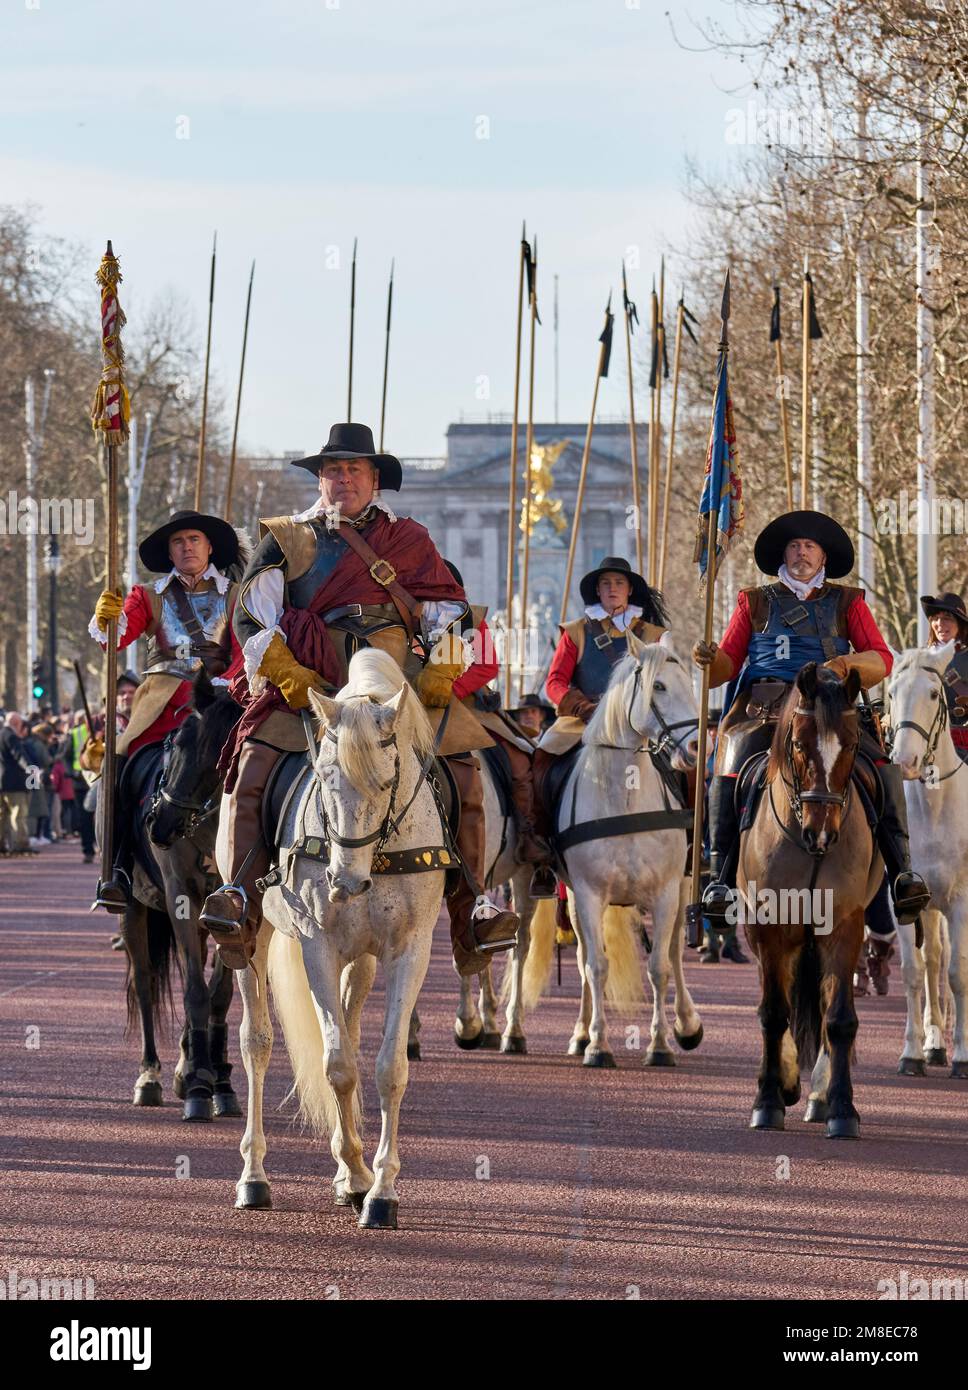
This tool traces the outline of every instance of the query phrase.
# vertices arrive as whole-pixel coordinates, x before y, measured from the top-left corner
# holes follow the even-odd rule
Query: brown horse
[[[853,1002],[852,977],[862,947],[865,911],[884,875],[864,800],[852,778],[861,734],[856,702],[860,686],[856,670],[841,682],[833,672],[810,662],[802,669],[781,713],[769,756],[764,787],[752,826],[743,837],[738,868],[738,910],[745,915],[748,939],[760,965],[763,1054],[750,1127],[783,1130],[785,1109],[800,1099],[800,1067],[814,1068],[806,1121],[826,1121],[828,1138],[859,1138],[859,1118],[853,1103],[850,1063],[858,1024]]]

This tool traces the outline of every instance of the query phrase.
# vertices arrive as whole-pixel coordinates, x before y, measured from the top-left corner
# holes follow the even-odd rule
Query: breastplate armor
[[[752,634],[748,650],[749,665],[756,675],[791,680],[797,671],[810,660],[821,664],[835,656],[848,654],[850,647],[840,616],[840,590],[834,588],[811,602],[799,602],[791,591],[782,591],[779,584],[764,587],[770,605],[764,630]],[[782,638],[787,640],[782,650],[777,641]]]
[[[607,634],[600,630],[596,633],[586,624],[585,638],[582,653],[573,673],[572,682],[588,699],[598,699],[603,695],[607,687],[614,665],[626,654],[628,646],[625,633],[607,639]],[[596,636],[601,639],[596,643]]]
[[[183,591],[201,629],[201,635],[191,636],[175,602],[172,588],[180,581],[173,579],[161,594],[161,615],[155,631],[148,639],[148,660],[146,674],[164,673],[192,679],[203,665],[210,677],[223,675],[231,659],[231,640],[227,593],[222,595],[214,585],[209,589],[195,592]]]
[[[328,531],[323,523],[313,520],[310,524],[316,536],[316,549],[314,559],[308,570],[287,585],[289,604],[295,608],[304,609],[308,607],[313,597],[336,567],[348,548],[342,537]]]

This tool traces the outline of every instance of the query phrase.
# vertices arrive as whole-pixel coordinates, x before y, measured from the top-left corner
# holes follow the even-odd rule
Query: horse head
[[[217,794],[222,781],[217,766],[223,747],[242,710],[224,686],[214,687],[203,667],[196,676],[193,684],[191,713],[167,740],[166,761],[147,823],[150,839],[157,847],[170,848],[177,838],[193,836],[202,823],[214,818],[218,805]]]
[[[600,742],[619,747],[631,746],[643,740],[669,754],[672,765],[678,772],[695,768],[698,754],[698,709],[690,677],[673,647],[667,632],[658,644],[644,643],[629,630],[627,634],[627,654],[615,667],[608,688],[588,728],[587,743]]]
[[[933,763],[938,744],[948,720],[948,708],[943,685],[943,676],[954,655],[955,645],[953,640],[943,646],[915,649],[904,652],[895,664],[890,680],[891,720],[894,730],[892,761],[900,766],[904,780],[916,780],[922,776],[925,768]]]
[[[800,822],[803,842],[812,853],[824,853],[839,837],[860,735],[858,714],[855,703],[860,691],[860,677],[856,670],[850,670],[843,682],[831,671],[812,662],[804,666],[789,697],[774,737],[773,756],[789,771],[792,806]]]
[[[341,902],[366,892],[372,885],[373,861],[408,809],[401,782],[411,777],[411,754],[428,755],[433,743],[432,730],[417,697],[388,653],[364,649],[351,658],[348,683],[334,699],[310,689],[309,699],[323,729],[314,764],[318,797],[329,854],[326,876],[330,902]]]

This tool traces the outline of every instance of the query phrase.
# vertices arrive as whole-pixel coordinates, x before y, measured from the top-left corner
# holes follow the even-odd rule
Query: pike
[[[124,380],[124,355],[120,337],[126,319],[118,300],[117,287],[123,277],[110,240],[95,277],[101,288],[101,323],[102,369],[91,410],[92,425],[106,451],[108,504],[106,546],[107,588],[114,593],[118,585],[118,446],[127,440],[129,432],[130,404]],[[105,748],[100,791],[103,818],[100,873],[94,907],[101,905],[101,888],[112,876],[116,754],[117,628],[117,619],[108,619],[105,653]]]
[[[530,248],[526,239],[526,226],[523,222],[519,254],[519,279],[518,284],[516,346],[511,449],[509,476],[509,500],[506,571],[506,638],[507,646],[505,664],[505,708],[511,705],[511,633],[513,626],[513,600],[516,512],[516,497],[521,344],[523,299],[525,274],[525,257],[530,255]]]
[[[243,338],[231,450],[226,496],[223,515],[226,520],[230,520],[230,513],[235,471],[239,420],[249,324],[255,261],[253,260],[250,270],[244,324]]]
[[[95,727],[86,692],[85,683],[79,662],[75,658],[73,666],[84,711],[89,737],[95,738]]]
[[[348,386],[347,422],[352,421],[352,402],[355,308],[356,279],[357,239],[354,237],[354,242],[351,272],[350,318],[349,337]]]
[[[777,390],[779,401],[784,452],[787,494],[787,509],[791,512],[794,508],[792,462],[786,395],[786,386],[782,350],[780,303],[780,285],[775,281],[773,286],[774,298],[771,313],[769,341],[775,344]]]
[[[655,571],[655,547],[657,492],[655,486],[656,428],[656,386],[659,375],[658,354],[659,350],[658,327],[658,299],[653,276],[650,305],[651,355],[650,382],[650,421],[648,451],[649,464],[648,485],[648,561],[647,578],[650,585],[655,586],[657,579]]]
[[[631,337],[634,332],[634,324],[638,322],[637,308],[629,298],[627,291],[626,265],[623,258],[622,271],[623,304],[625,315],[625,337],[626,341],[629,402],[630,443],[631,457],[633,508],[635,525],[636,568],[641,574],[643,563],[640,488],[637,431],[635,417],[633,369],[632,364]]]
[[[529,246],[525,260],[528,285],[530,335],[528,416],[527,420],[524,474],[523,543],[520,607],[522,636],[519,671],[519,698],[524,698],[526,649],[524,634],[527,628],[527,609],[529,570],[529,546],[531,526],[531,496],[532,490],[531,465],[534,436],[534,388],[536,325],[540,324],[537,308],[537,238],[535,235],[533,252]]]
[[[660,262],[660,283],[657,314],[657,369],[655,387],[655,434],[654,445],[650,439],[650,487],[654,501],[651,516],[652,531],[649,548],[649,560],[650,582],[655,586],[658,582],[659,554],[659,492],[660,470],[662,385],[663,377],[669,378],[664,322],[664,291],[665,271],[663,255]]]
[[[388,369],[393,290],[394,268],[394,260],[391,260],[391,266],[388,289],[385,337],[385,348],[380,420],[379,449],[382,453],[384,446],[385,411],[387,395]]]
[[[586,434],[569,546],[560,620],[562,627],[566,622],[570,590],[577,544],[580,522],[600,381],[607,376],[611,351],[614,316],[611,310],[611,291],[605,310],[605,325],[598,340],[600,344],[591,408]]]
[[[217,231],[213,236],[213,244],[210,269],[210,284],[202,410],[194,503],[195,512],[201,512],[204,481],[208,394],[215,280]]]
[[[678,301],[674,355],[673,386],[662,518],[662,536],[658,576],[658,588],[662,588],[665,580],[674,456],[682,334],[683,328],[695,342],[694,336],[687,320],[694,317],[685,307],[682,292]]]
[[[726,549],[732,532],[743,524],[741,485],[733,471],[732,416],[728,385],[728,323],[730,312],[730,272],[726,271],[721,306],[722,329],[718,352],[717,378],[704,483],[699,512],[700,527],[695,556],[701,568],[705,559],[705,597],[704,644],[712,643],[718,548]],[[688,945],[697,946],[701,937],[702,907],[700,892],[701,850],[703,828],[703,788],[709,720],[710,667],[707,663],[703,668],[699,709],[697,786],[693,827],[691,900],[687,909]],[[727,523],[725,532],[720,527],[720,514],[725,511]]]
[[[805,253],[804,261],[802,299],[802,399],[801,444],[801,487],[800,504],[802,509],[809,508],[809,486],[812,386],[812,341],[822,337],[822,331],[817,317],[812,279],[809,269],[809,256]]]

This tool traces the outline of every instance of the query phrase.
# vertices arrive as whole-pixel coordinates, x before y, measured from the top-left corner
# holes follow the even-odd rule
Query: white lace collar
[[[796,579],[788,570],[784,563],[780,568],[778,574],[780,581],[794,593],[801,601],[805,600],[808,594],[823,587],[826,581],[825,574],[825,569],[823,565],[808,582],[804,583]]]
[[[333,531],[337,529],[341,519],[339,504],[327,505],[321,495],[310,507],[300,513],[291,516],[290,520],[303,522],[308,521],[324,516],[327,529]],[[375,507],[386,513],[390,522],[395,523],[398,518],[388,504],[378,495],[374,495],[367,507]]]
[[[220,594],[224,594],[230,585],[230,579],[220,571],[210,562],[200,578],[214,580],[217,589]],[[167,575],[163,576],[154,582],[155,593],[161,594],[179,573],[175,567]]]
[[[642,608],[632,604],[627,605],[620,613],[613,615],[609,614],[601,604],[595,604],[585,608],[585,615],[594,620],[611,622],[619,631],[623,631],[630,626],[637,618],[641,617],[643,612]]]

